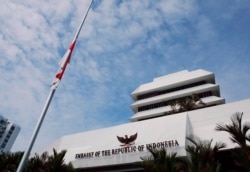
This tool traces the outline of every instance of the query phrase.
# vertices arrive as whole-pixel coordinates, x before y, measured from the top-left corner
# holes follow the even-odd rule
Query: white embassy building
[[[3,152],[9,152],[11,149],[19,133],[21,128],[17,125],[12,122],[8,121],[9,120],[0,115],[0,155]]]
[[[65,162],[71,162],[75,168],[85,171],[142,171],[142,169],[134,164],[140,162],[142,157],[150,155],[147,149],[148,145],[154,148],[165,148],[169,152],[176,152],[178,156],[188,156],[185,148],[187,145],[187,137],[197,136],[202,140],[209,140],[213,139],[213,143],[220,142],[226,143],[228,150],[237,147],[230,141],[228,133],[215,131],[216,125],[220,123],[230,123],[232,114],[239,112],[243,112],[243,121],[250,121],[250,99],[225,104],[225,99],[220,97],[220,87],[216,84],[214,73],[200,69],[191,72],[186,70],[156,78],[151,82],[141,85],[130,94],[134,101],[131,107],[134,113],[130,119],[130,123],[123,124],[107,128],[89,131],[63,136],[46,147],[42,152],[46,151],[51,152],[54,148],[58,151],[67,150],[65,157]],[[171,114],[170,113],[173,109],[172,101],[181,100],[193,95],[199,96],[199,102],[203,102],[203,106],[197,105],[198,109]],[[119,137],[124,143],[119,142]]]

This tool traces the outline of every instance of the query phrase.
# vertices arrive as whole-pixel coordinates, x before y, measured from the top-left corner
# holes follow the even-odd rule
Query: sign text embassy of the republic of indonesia
[[[115,149],[103,150],[99,151],[82,153],[78,153],[75,155],[75,159],[81,159],[98,157],[105,156],[109,156],[121,154],[135,152],[139,151],[140,152],[144,151],[148,148],[158,149],[165,148],[170,148],[179,146],[179,144],[177,140],[167,140],[169,141],[165,141],[154,143],[152,143],[144,145],[133,146],[133,145],[128,147],[124,147]]]

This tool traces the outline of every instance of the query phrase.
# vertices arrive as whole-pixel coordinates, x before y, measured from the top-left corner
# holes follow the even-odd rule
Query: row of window
[[[193,83],[185,85],[184,85],[177,87],[169,89],[158,91],[148,93],[140,95],[137,96],[137,100],[145,99],[148,98],[164,94],[177,91],[193,87],[206,84],[208,82],[204,81],[200,81],[198,82]]]
[[[3,142],[5,143],[2,143],[1,148],[4,149],[7,143]]]
[[[7,120],[5,120],[1,119],[0,122],[0,124],[7,124]]]
[[[8,133],[1,146],[1,148],[5,148],[5,147],[8,142],[8,141],[12,134],[15,128],[15,126],[11,126],[11,127]],[[0,136],[0,138],[1,138],[1,137]]]
[[[172,102],[175,102],[179,100],[177,99],[173,99],[175,100],[170,100],[161,102],[148,105],[138,107],[138,112],[143,111],[144,111],[148,110],[162,107],[167,106],[172,104]],[[212,92],[210,91],[206,91],[208,92],[204,92],[196,95],[200,98],[212,96]]]

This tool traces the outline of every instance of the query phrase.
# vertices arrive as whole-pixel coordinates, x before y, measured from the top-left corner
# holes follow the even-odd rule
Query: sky
[[[248,0],[211,0],[207,1],[189,0],[94,0],[77,42],[69,65],[59,86],[56,91],[32,150],[33,152],[38,151],[57,139],[65,135],[108,127],[130,122],[129,119],[133,114],[130,106],[133,102],[130,94],[140,85],[151,81],[156,77],[184,70],[204,69],[215,73],[216,83],[220,85],[221,97],[225,98],[227,103],[250,98],[250,4]],[[58,63],[70,45],[75,33],[83,18],[91,1],[85,0],[54,0],[35,1],[31,0],[12,0],[1,2],[0,21],[0,115],[19,125],[21,130],[11,151],[25,151],[50,91],[50,86],[59,67]]]

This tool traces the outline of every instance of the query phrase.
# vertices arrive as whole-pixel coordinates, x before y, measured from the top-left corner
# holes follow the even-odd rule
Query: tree
[[[226,147],[227,146],[223,143],[219,142],[212,146],[212,139],[209,141],[203,141],[196,137],[193,139],[189,137],[187,137],[187,141],[188,140],[193,144],[187,146],[186,149],[189,154],[189,163],[190,171],[195,172],[219,172],[220,170],[220,164],[216,157],[217,154],[219,150]]]
[[[15,172],[22,157],[23,153],[24,152],[16,152],[14,153],[8,152],[6,153],[1,153],[0,156],[0,166],[1,172]]]
[[[45,152],[40,155],[36,154],[28,160],[25,166],[23,171],[26,172],[59,172],[57,171],[64,172],[72,172],[76,171],[73,167],[71,163],[65,164],[64,159],[64,157],[66,153],[66,151],[64,150],[58,153],[54,148],[53,150],[53,155],[48,156],[48,152]],[[0,154],[0,172],[15,172],[23,155],[23,152],[17,152],[15,153],[4,153]]]
[[[183,171],[187,168],[185,165],[185,160],[181,158],[176,156],[177,155],[176,153],[168,154],[167,155],[167,151],[164,149],[156,150],[158,149],[149,148],[148,149],[151,154],[149,157],[141,157],[142,161],[141,165],[144,169],[147,172],[167,172],[165,171],[172,172],[178,172]]]
[[[247,171],[250,171],[250,148],[249,144],[250,140],[250,123],[248,122],[247,122],[243,124],[242,121],[243,113],[237,112],[236,113],[232,115],[230,124],[217,124],[216,128],[214,128],[218,131],[224,131],[229,133],[230,135],[230,140],[234,143],[238,144],[240,147],[240,149],[235,149],[233,152],[236,162],[236,164],[242,167]]]
[[[189,96],[173,100],[169,101],[168,105],[169,104],[171,108],[171,110],[164,113],[164,115],[169,115],[181,112],[185,112],[200,108],[205,107],[206,105],[200,98],[197,94],[191,94],[193,95]]]
[[[59,172],[57,171],[64,172],[72,172],[76,170],[74,169],[72,164],[71,163],[65,164],[64,159],[64,157],[67,151],[66,150],[62,150],[62,151],[58,153],[54,148],[53,151],[53,155],[52,155],[48,157],[47,166],[49,172]]]
[[[181,112],[193,110],[206,105],[200,98],[197,94],[192,94],[191,96],[183,97],[185,98],[178,99],[179,111]]]
[[[45,172],[45,171],[47,168],[47,164],[46,164],[48,160],[48,152],[44,152],[40,157],[38,154],[35,154],[35,156],[29,159],[25,167],[24,172],[34,172],[32,171],[39,172]]]

